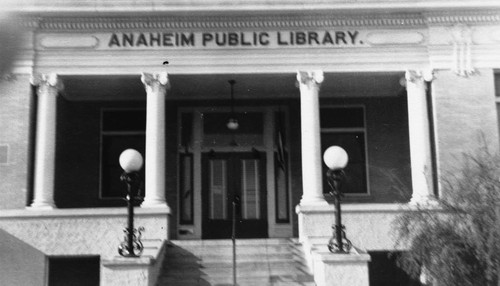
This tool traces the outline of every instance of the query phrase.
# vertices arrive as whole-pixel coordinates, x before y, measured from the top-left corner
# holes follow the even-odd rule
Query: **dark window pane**
[[[275,163],[275,173],[276,211],[276,223],[288,223],[289,219],[288,182],[288,175],[287,168],[283,161],[279,159],[278,151],[274,153]]]
[[[329,107],[327,108],[320,108],[320,122],[321,128],[360,128],[364,127],[364,113],[363,108],[359,107]]]
[[[104,110],[103,113],[103,131],[145,131],[146,125],[146,110]]]
[[[288,223],[290,218],[289,217],[288,175],[288,156],[286,150],[286,134],[285,121],[286,123],[285,112],[274,112],[275,120],[275,147],[277,152],[274,152],[275,170],[275,177],[276,217],[276,223]]]
[[[102,183],[101,194],[102,198],[121,197],[126,197],[126,184],[120,181],[120,177],[123,171],[119,164],[119,155],[125,150],[130,148],[135,149],[141,153],[144,158],[145,154],[145,135],[104,135],[102,138]],[[144,165],[140,173],[142,178],[144,178]],[[144,196],[144,186],[142,189],[142,196]]]
[[[322,155],[328,147],[335,145],[339,146],[345,149],[349,157],[349,161],[345,171],[346,176],[342,188],[342,192],[349,194],[362,194],[367,193],[366,180],[366,170],[365,141],[363,132],[344,132],[340,133],[335,132],[335,133],[321,133]],[[323,180],[323,191],[327,194],[330,190],[325,177]],[[323,162],[323,174],[326,174],[327,168]]]
[[[193,174],[193,168],[192,164],[193,156],[190,154],[182,154],[180,157],[180,200],[181,218],[180,220],[181,224],[192,224],[193,222]]]
[[[91,286],[93,285],[98,286],[100,278],[100,256],[93,256],[91,257],[49,257],[48,263],[49,265],[48,286],[65,286],[69,285],[76,286]]]

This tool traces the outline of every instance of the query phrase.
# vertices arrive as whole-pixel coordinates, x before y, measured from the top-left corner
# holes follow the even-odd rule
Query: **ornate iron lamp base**
[[[343,224],[341,227],[341,241],[342,245],[340,247],[338,244],[338,240],[336,236],[337,231],[336,230],[336,225],[332,225],[333,230],[333,234],[329,241],[328,246],[329,251],[333,253],[349,253],[352,247],[352,244],[350,240],[346,238],[345,230],[345,226]]]
[[[132,237],[132,249],[129,249],[129,228],[126,228],[123,230],[125,234],[124,241],[121,242],[118,248],[118,252],[121,256],[128,257],[139,257],[142,253],[144,249],[144,247],[141,241],[141,236],[143,231],[145,230],[143,226],[138,228],[139,229],[133,228]]]

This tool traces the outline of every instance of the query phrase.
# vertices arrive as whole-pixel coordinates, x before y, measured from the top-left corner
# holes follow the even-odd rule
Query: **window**
[[[193,117],[192,113],[185,112],[187,113],[181,113],[180,118],[180,122],[179,133],[180,137],[178,149],[179,151],[179,198],[180,220],[180,224],[193,224],[194,209],[193,208],[193,186],[194,188],[193,179],[193,140],[192,136],[193,130]]]
[[[193,158],[192,154],[185,154],[180,154],[180,216],[180,224],[193,224]]]
[[[285,116],[285,112],[280,111],[274,113],[275,121],[275,150],[274,154],[275,172],[275,182],[276,222],[279,223],[289,223],[290,220],[289,215],[288,177],[288,153],[286,147],[286,131],[285,124],[286,120]]]
[[[339,146],[345,149],[349,157],[349,163],[345,170],[346,176],[342,188],[342,192],[349,195],[364,195],[368,194],[367,183],[366,135],[365,122],[365,112],[364,107],[321,107],[320,112],[321,136],[321,145],[322,153],[329,147],[333,145]],[[323,181],[323,193],[330,193],[330,188],[325,178]],[[323,175],[327,171],[326,167],[323,163]]]
[[[117,198],[122,198],[126,196],[126,188],[125,183],[121,182],[120,177],[123,171],[119,164],[119,157],[122,151],[130,148],[135,149],[145,156],[145,140],[146,110],[130,109],[119,109],[115,110],[103,110],[101,114],[101,190],[100,199]],[[140,196],[144,196],[144,185],[141,189]],[[144,166],[140,172],[143,179],[144,177]]]

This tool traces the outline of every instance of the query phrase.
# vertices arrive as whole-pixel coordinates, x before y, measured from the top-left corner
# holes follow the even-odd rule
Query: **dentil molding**
[[[354,14],[350,15],[340,14],[312,14],[307,15],[241,15],[185,16],[170,15],[166,16],[121,17],[111,16],[89,17],[53,17],[47,16],[31,17],[27,16],[20,19],[22,27],[35,28],[39,30],[119,30],[142,29],[195,29],[199,30],[222,29],[288,28],[352,27],[370,27],[374,26],[389,27],[399,27],[437,25],[453,25],[459,23],[470,24],[500,24],[500,10],[498,11],[476,11],[409,13],[393,14]]]

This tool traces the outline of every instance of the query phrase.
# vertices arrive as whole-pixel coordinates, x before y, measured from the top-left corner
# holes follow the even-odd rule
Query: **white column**
[[[421,72],[411,71],[406,71],[406,78],[408,110],[408,115],[410,146],[412,185],[413,191],[411,203],[416,204],[422,204],[430,202],[434,200],[431,148],[429,119],[425,80],[432,80],[432,73],[423,75]]]
[[[302,168],[303,194],[300,205],[313,204],[327,204],[323,194],[322,178],[321,143],[320,139],[319,98],[319,93],[320,85],[323,80],[323,71],[307,72],[298,71],[297,78],[300,90],[301,116],[301,134]]]
[[[57,110],[56,106],[58,93],[63,87],[62,83],[56,74],[44,75],[37,74],[31,76],[31,83],[37,87],[38,102],[37,103],[36,140],[35,146],[34,197],[30,209],[51,209],[55,208],[54,197],[55,158],[56,136],[56,116]]]
[[[144,201],[140,207],[168,207],[165,197],[165,172],[166,168],[165,155],[165,101],[166,91],[169,87],[168,76],[166,72],[159,74],[151,74],[143,73],[141,79],[146,89],[147,97],[146,140],[145,169],[145,184],[146,192]]]

